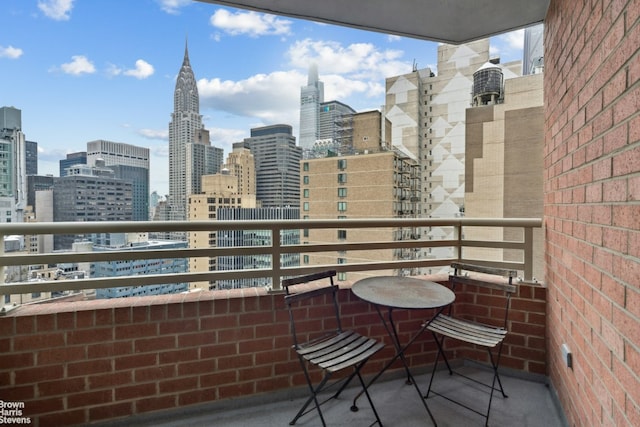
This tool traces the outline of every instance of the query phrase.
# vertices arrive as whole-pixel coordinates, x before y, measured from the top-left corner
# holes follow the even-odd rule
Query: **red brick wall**
[[[640,0],[552,0],[545,20],[545,189],[546,275],[549,288],[549,367],[551,380],[559,395],[570,425],[575,426],[601,425],[640,426],[640,114],[640,22]],[[565,342],[573,353],[573,370],[564,365],[560,349]]]
[[[32,418],[32,425],[43,426],[82,424],[130,415],[293,388],[305,384],[299,366],[290,348],[289,326],[282,295],[269,294],[260,289],[232,291],[203,292],[194,294],[24,306],[0,320],[0,399],[11,402],[24,402],[23,416]],[[526,328],[515,334],[508,356],[517,362],[507,363],[512,367],[538,373],[543,371],[536,361],[526,361],[532,352],[538,352],[539,336],[528,336],[530,328],[545,330],[539,291],[523,287],[520,302],[514,304],[514,329]],[[340,292],[344,324],[390,342],[374,309],[354,296],[348,287]],[[407,341],[430,313],[423,311],[397,311],[395,318],[403,340]],[[412,366],[427,366],[435,357],[435,346],[427,333],[409,351],[408,358]],[[377,372],[394,353],[390,344],[367,365],[367,373]]]

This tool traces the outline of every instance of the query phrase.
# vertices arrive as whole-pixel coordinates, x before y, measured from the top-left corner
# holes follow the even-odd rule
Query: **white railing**
[[[225,230],[269,230],[271,237],[271,246],[217,247],[170,249],[153,249],[142,251],[57,252],[44,254],[4,253],[4,245],[0,245],[0,280],[4,280],[6,267],[106,261],[251,255],[268,255],[271,259],[271,267],[239,270],[92,278],[72,280],[5,283],[0,284],[0,295],[26,294],[37,292],[47,292],[163,284],[181,282],[212,281],[247,278],[271,278],[274,290],[278,290],[281,278],[329,268],[342,272],[409,269],[420,269],[445,266],[456,260],[472,261],[465,256],[465,248],[509,249],[521,252],[521,261],[480,261],[484,264],[503,267],[521,271],[525,280],[531,280],[534,261],[534,229],[542,227],[542,220],[534,218],[490,219],[457,218],[445,219],[404,219],[289,220],[241,221],[145,222],[77,222],[55,223],[18,223],[0,224],[0,237],[15,235],[27,236],[61,234],[124,233],[161,233],[199,231],[219,232]],[[377,229],[381,228],[402,229],[413,227],[421,228],[438,227],[453,227],[455,238],[442,240],[409,240],[321,243],[282,245],[280,237],[285,230],[342,229]],[[281,266],[281,256],[285,254],[392,249],[418,249],[452,247],[453,257],[360,262],[356,263],[286,267]],[[507,229],[522,229],[522,237],[519,241],[492,240],[470,240],[464,238],[466,230],[473,227]]]

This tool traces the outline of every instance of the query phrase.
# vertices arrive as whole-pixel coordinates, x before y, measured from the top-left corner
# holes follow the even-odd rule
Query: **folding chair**
[[[442,397],[484,417],[487,426],[489,418],[494,391],[499,390],[504,398],[508,397],[503,388],[498,371],[503,343],[507,334],[508,318],[511,294],[516,291],[516,287],[513,283],[513,278],[517,276],[517,271],[459,263],[451,263],[454,273],[449,275],[449,282],[454,292],[457,284],[466,284],[491,289],[493,294],[500,294],[504,296],[504,323],[499,326],[489,325],[453,316],[449,307],[448,314],[440,313],[425,327],[432,332],[438,348],[438,355],[434,364],[428,390],[425,398],[432,394]],[[490,389],[489,399],[486,413],[481,412],[459,401],[434,391],[432,387],[437,366],[440,356],[444,360],[450,375],[456,374]],[[445,354],[444,347],[445,337],[486,348],[493,373],[493,378],[491,384],[476,380],[453,370]],[[506,284],[501,280],[488,280],[470,276],[462,271],[482,273],[497,276],[509,277]],[[464,313],[455,313],[460,315]]]
[[[360,372],[362,368],[370,357],[385,346],[376,340],[342,328],[337,298],[338,286],[334,284],[335,270],[282,280],[282,285],[286,292],[285,302],[289,311],[293,348],[297,354],[310,390],[311,395],[289,424],[294,425],[299,418],[312,410],[307,408],[313,400],[323,426],[327,426],[321,410],[321,405],[332,399],[337,398],[353,378],[357,376],[370,404],[376,419],[377,424],[382,426],[381,422]],[[313,312],[318,309],[315,303],[330,302],[335,313],[335,319],[313,318]],[[308,288],[296,293],[291,292],[293,286],[329,278],[329,286]],[[334,387],[338,388],[337,392],[322,402],[318,398],[320,393]],[[323,375],[318,384],[313,384],[311,371],[313,367],[320,369]],[[350,368],[354,370],[348,376],[331,380],[333,374]],[[351,408],[352,412],[359,410],[355,404]]]

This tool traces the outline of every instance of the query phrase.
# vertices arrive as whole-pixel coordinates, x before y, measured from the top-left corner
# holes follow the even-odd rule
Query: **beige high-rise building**
[[[534,74],[505,80],[499,103],[480,104],[466,110],[466,120],[465,217],[499,218],[521,217],[526,218],[539,218],[543,216],[543,152],[544,130],[543,91],[543,74]],[[474,248],[466,250],[465,257],[474,259],[522,262],[520,253],[507,250]],[[507,240],[522,240],[521,230],[483,229],[473,227],[466,232],[465,238],[488,240],[503,238]],[[543,281],[542,230],[534,230],[534,277]],[[502,70],[495,65],[482,68],[482,72],[491,74],[498,78]],[[489,91],[484,83],[478,90],[485,93]],[[482,98],[482,92],[475,97]]]
[[[408,74],[386,78],[386,92],[385,115],[392,123],[392,138],[388,138],[394,147],[403,152],[420,164],[421,177],[421,217],[432,218],[453,218],[463,215],[465,204],[465,143],[466,109],[470,107],[474,73],[489,61],[489,39],[485,39],[459,45],[442,44],[438,48],[437,74],[428,69],[417,69]],[[453,227],[432,227],[421,231],[422,238],[432,240],[455,239]],[[425,249],[422,258],[449,258],[455,255],[451,247]],[[502,65],[504,82],[520,75],[521,61]],[[437,273],[430,268],[423,273]]]
[[[230,175],[237,177],[237,192],[241,195],[256,195],[256,173],[254,156],[249,149],[241,147],[234,147],[232,152],[228,156],[227,161],[223,168],[227,170]]]
[[[355,154],[312,159],[301,160],[301,214],[304,219],[334,219],[416,217],[419,210],[419,171],[416,163],[400,152],[388,149],[382,138],[382,119],[380,111],[353,114],[352,141]],[[302,243],[333,243],[345,241],[352,243],[368,241],[392,241],[415,236],[415,230],[380,228],[375,231],[354,229],[303,230]],[[339,264],[406,259],[415,259],[416,251],[382,250],[337,252],[302,254],[301,265]],[[339,274],[338,280],[355,280],[373,272],[362,273],[350,272]],[[411,274],[411,271],[387,271],[386,274]],[[390,123],[385,119],[384,127],[390,128]]]
[[[224,207],[239,208],[256,208],[255,194],[239,194],[238,189],[238,177],[229,174],[226,170],[219,174],[202,176],[202,194],[191,194],[188,199],[189,221],[206,220],[215,221],[218,208]],[[215,231],[193,231],[188,233],[189,248],[215,247],[217,243],[217,236]],[[202,257],[200,258],[190,258],[189,267],[190,272],[207,272],[216,270],[216,257]],[[208,281],[191,282],[190,290],[196,289],[209,290],[212,283]]]

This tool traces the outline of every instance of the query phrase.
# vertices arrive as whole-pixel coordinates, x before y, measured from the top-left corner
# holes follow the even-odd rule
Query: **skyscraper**
[[[544,24],[541,24],[525,28],[523,52],[523,66],[522,73],[523,75],[536,74],[542,72],[544,68]]]
[[[149,148],[141,147],[123,143],[100,140],[96,140],[87,143],[87,163],[94,167],[99,159],[103,160],[106,167],[115,171],[115,178],[132,182],[132,186],[133,195],[132,204],[133,213],[132,220],[137,221],[145,221],[149,219]]]
[[[241,147],[248,148],[254,157],[256,172],[256,198],[267,208],[278,207],[282,208],[286,207],[297,208],[300,202],[300,186],[299,182],[300,168],[299,163],[302,157],[302,149],[296,146],[295,138],[292,134],[292,126],[281,124],[256,128],[251,128],[251,138],[245,138],[243,142],[235,143],[234,150]]]
[[[308,81],[307,86],[301,87],[300,109],[299,146],[304,150],[310,150],[318,138],[319,117],[320,111],[320,105],[324,100],[324,87],[323,82],[319,81],[318,72],[318,68],[316,64],[312,64],[309,69]]]
[[[190,64],[187,45],[185,44],[184,59],[177,78],[174,94],[174,108],[169,125],[169,219],[183,221],[187,219],[187,196],[200,191],[200,176],[218,172],[222,162],[222,156],[217,148],[210,146],[209,133],[203,126],[202,117],[199,113],[199,96],[195,76]]]
[[[24,210],[26,206],[27,189],[26,174],[26,145],[25,136],[22,131],[21,110],[14,107],[1,107],[0,113],[0,222],[22,222]]]
[[[224,167],[230,175],[237,177],[238,181],[237,188],[237,193],[240,195],[251,195],[255,196],[256,192],[256,175],[255,160],[254,156],[249,149],[242,147],[234,147],[233,151],[228,156]]]
[[[32,175],[38,175],[38,143],[34,141],[25,141],[25,158],[26,164],[25,169],[27,176]]]
[[[132,182],[115,178],[115,173],[112,169],[106,168],[102,159],[94,166],[80,165],[66,169],[69,173],[66,177],[54,178],[53,197],[53,218],[54,222],[73,221],[132,221]],[[54,235],[54,250],[69,249],[78,236],[72,235]],[[95,235],[91,237],[95,244],[109,244],[109,235]]]

